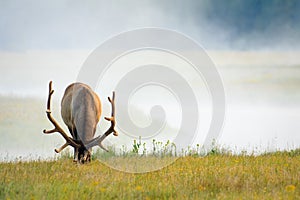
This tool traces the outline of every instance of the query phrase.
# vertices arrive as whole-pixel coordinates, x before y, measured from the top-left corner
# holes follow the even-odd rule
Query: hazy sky
[[[106,39],[120,32],[137,28],[153,26],[176,30],[186,34],[195,39],[207,49],[237,49],[241,50],[256,49],[299,49],[300,27],[300,2],[296,0],[284,1],[279,0],[263,1],[246,0],[242,1],[233,0],[229,1],[206,0],[180,1],[167,0],[161,1],[156,0],[110,1],[92,0],[88,1],[68,0],[40,1],[34,0],[20,1],[0,1],[0,50],[23,51],[33,49],[93,49]]]

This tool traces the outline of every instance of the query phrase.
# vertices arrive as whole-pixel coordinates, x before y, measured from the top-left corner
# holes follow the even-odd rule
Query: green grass
[[[179,158],[172,164],[160,170],[148,173],[135,174],[118,171],[108,167],[95,158],[91,163],[84,165],[73,164],[72,159],[65,156],[55,161],[41,161],[0,163],[0,199],[300,199],[300,150],[293,150],[295,151],[269,153],[258,156],[248,155],[210,154],[204,157],[196,156],[187,156]],[[141,157],[139,156],[129,156],[124,159],[124,157],[114,157],[125,165]],[[151,165],[153,156],[149,156],[139,160],[141,166]],[[167,157],[157,158],[158,159],[167,159]]]
[[[54,161],[39,161],[0,163],[0,199],[77,199],[300,199],[300,149],[286,152],[279,152],[267,153],[255,156],[243,152],[239,155],[234,155],[229,151],[216,146],[209,152],[203,153],[200,146],[195,149],[188,150],[181,153],[184,157],[178,158],[174,157],[176,146],[169,143],[165,144],[153,141],[153,149],[144,149],[143,142],[135,141],[131,150],[122,150],[116,157],[114,150],[107,153],[100,151],[94,154],[92,163],[84,165],[74,164],[68,153],[64,153],[61,157]],[[51,127],[45,115],[45,102],[41,101],[7,98],[0,98],[0,130],[1,134],[0,147],[7,150],[16,149],[24,150],[32,148],[37,152],[41,149],[53,149],[56,144],[61,145],[62,141],[60,136],[45,136],[40,132],[45,128]],[[123,169],[130,171],[138,164],[141,168],[150,170],[155,164],[168,163],[177,160],[161,170],[148,173],[133,174],[115,170],[105,164],[119,166]],[[56,102],[55,112],[57,119],[60,120],[58,106]],[[147,157],[143,154],[144,150],[148,152]],[[137,156],[137,152],[143,155]],[[32,142],[34,137],[34,146]]]

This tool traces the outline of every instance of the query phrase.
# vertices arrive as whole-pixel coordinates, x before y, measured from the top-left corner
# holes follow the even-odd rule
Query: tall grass
[[[108,161],[112,157],[100,152],[96,152],[91,163],[84,165],[74,164],[68,152],[60,158],[52,161],[42,161],[20,162],[0,163],[0,199],[300,199],[300,150],[267,153],[256,156],[252,154],[242,154],[238,155],[232,154],[227,150],[224,154],[221,149],[216,148],[204,155],[195,153],[195,149],[184,156],[180,157],[172,164],[160,170],[147,173],[132,174],[112,169],[104,164],[99,157],[107,156]],[[156,159],[164,160],[175,156],[162,156],[162,153],[144,156],[142,143],[139,147],[142,153],[133,148],[124,155],[120,155],[113,151],[114,159],[125,165],[132,161],[143,158],[139,161],[143,168],[153,164]],[[132,144],[137,146],[139,140]]]

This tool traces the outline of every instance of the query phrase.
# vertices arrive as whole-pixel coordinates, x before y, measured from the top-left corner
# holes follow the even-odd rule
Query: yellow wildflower
[[[206,187],[205,187],[201,185],[200,185],[198,189],[201,191],[207,190],[206,189]]]
[[[291,184],[289,186],[288,184],[285,188],[286,191],[289,192],[293,192],[296,188],[296,186]]]
[[[94,181],[92,184],[94,186],[96,186],[100,183],[98,181]]]
[[[136,186],[136,188],[134,188],[138,191],[141,191],[142,189],[142,187],[140,186]]]

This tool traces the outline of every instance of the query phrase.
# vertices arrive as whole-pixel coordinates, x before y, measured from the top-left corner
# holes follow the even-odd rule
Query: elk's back
[[[97,124],[99,121],[101,114],[101,103],[99,98],[95,92],[87,85],[82,83],[73,83],[66,88],[64,95],[61,102],[61,114],[64,122],[68,127],[74,139],[81,140],[85,142],[93,139],[96,129]]]

